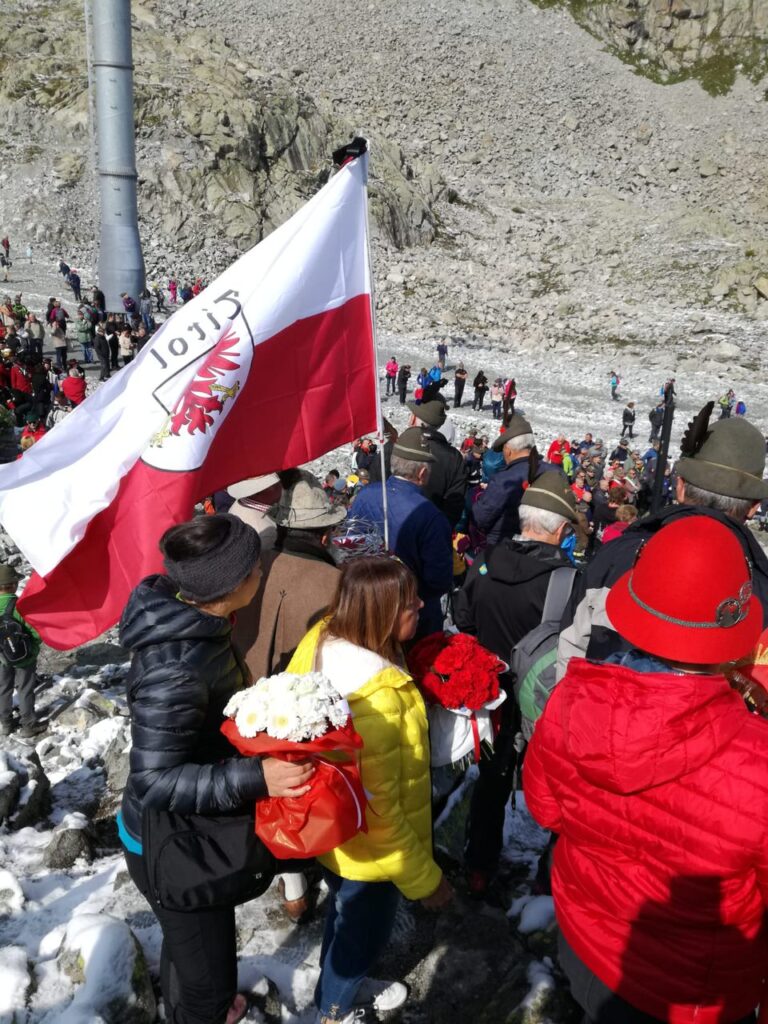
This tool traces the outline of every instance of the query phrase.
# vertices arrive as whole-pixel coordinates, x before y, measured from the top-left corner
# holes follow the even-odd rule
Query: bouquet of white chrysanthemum
[[[300,675],[284,672],[275,676],[260,679],[253,685],[235,694],[224,709],[224,715],[233,718],[241,737],[252,738],[261,732],[276,739],[297,743],[315,739],[327,733],[330,728],[340,728],[346,724],[349,717],[349,706],[323,674],[316,672]]]
[[[317,856],[341,845],[361,830],[365,831],[365,797],[356,760],[349,758],[363,743],[353,728],[347,703],[324,675],[314,672],[301,675],[286,672],[260,679],[253,685],[235,694],[223,711],[227,717],[221,731],[242,754],[277,757],[287,760],[312,760],[316,768],[308,794],[294,798],[268,798],[257,803],[256,832],[275,856],[284,858]],[[321,753],[340,755],[345,759],[329,761]]]

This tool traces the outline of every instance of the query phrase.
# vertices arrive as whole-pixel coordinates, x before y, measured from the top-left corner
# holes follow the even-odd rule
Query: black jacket
[[[426,427],[422,429],[430,452],[435,460],[430,466],[430,475],[428,481],[422,488],[422,494],[431,500],[450,522],[453,530],[464,512],[467,484],[467,470],[462,456],[437,429]]]
[[[147,577],[132,592],[120,623],[120,642],[134,653],[127,684],[132,736],[130,771],[122,802],[123,823],[130,834],[140,840],[142,811],[145,806],[185,813],[217,814],[233,810],[267,795],[260,758],[241,758],[220,732],[224,707],[232,695],[246,683],[247,670],[237,658],[231,642],[231,622],[202,612],[178,599],[170,579],[160,575]]]
[[[622,415],[622,419],[623,425],[630,425],[634,424],[636,416],[635,411],[627,407],[623,411]]]
[[[724,513],[706,508],[688,505],[672,505],[656,516],[647,516],[632,525],[618,537],[600,549],[577,580],[573,590],[570,604],[561,620],[561,634],[558,649],[558,678],[562,677],[568,660],[575,655],[595,660],[603,660],[615,652],[628,650],[630,646],[612,628],[605,612],[605,601],[609,589],[632,566],[639,547],[667,523],[689,516],[706,515],[726,525],[739,540],[752,566],[754,593],[763,606],[764,624],[768,626],[768,560],[762,547],[749,529]],[[664,578],[659,580],[660,586],[665,584]]]
[[[557,546],[530,540],[505,539],[485,551],[484,555],[476,559],[469,571],[464,586],[454,597],[454,622],[460,630],[476,636],[481,643],[504,661],[509,662],[513,646],[531,630],[540,624],[551,572],[557,568],[571,564]]]
[[[402,388],[407,386],[408,381],[411,376],[411,371],[405,367],[400,367],[397,378],[397,384],[398,388]]]

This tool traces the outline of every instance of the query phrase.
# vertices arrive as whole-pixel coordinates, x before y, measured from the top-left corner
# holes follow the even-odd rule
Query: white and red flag
[[[162,568],[157,540],[170,525],[189,519],[199,499],[240,479],[298,465],[376,428],[376,362],[373,336],[366,208],[367,153],[347,163],[304,207],[179,310],[160,328],[132,363],[108,381],[15,463],[0,468],[0,521],[36,570],[19,603],[19,610],[51,646],[66,650],[98,635],[117,621],[132,588],[146,575]]]

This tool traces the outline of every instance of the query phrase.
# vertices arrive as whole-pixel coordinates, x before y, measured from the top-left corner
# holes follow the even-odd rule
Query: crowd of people
[[[88,388],[86,374],[88,367],[99,367],[99,382],[104,382],[115,372],[129,364],[150,338],[156,327],[154,316],[141,311],[127,294],[122,297],[123,314],[106,313],[104,294],[96,287],[83,297],[78,280],[78,303],[71,314],[59,297],[50,297],[45,310],[37,313],[27,308],[22,292],[3,296],[0,302],[0,462],[13,461],[19,454],[19,443],[22,451],[58,422],[85,399]]]
[[[620,436],[611,452],[601,438],[557,436],[540,458],[531,421],[510,410],[493,440],[472,434],[454,446],[447,404],[437,389],[409,402],[410,422],[400,433],[387,423],[383,453],[369,437],[355,444],[352,465],[321,480],[299,469],[241,481],[210,497],[207,515],[172,529],[162,541],[166,573],[146,579],[133,594],[121,625],[121,641],[135,653],[129,688],[134,743],[120,826],[131,874],[163,926],[163,990],[177,1022],[235,1022],[245,1013],[246,1000],[236,992],[236,937],[233,906],[179,914],[162,905],[149,881],[158,869],[141,838],[146,806],[205,815],[231,812],[247,800],[294,795],[311,786],[313,763],[239,758],[222,746],[217,717],[234,690],[251,680],[280,672],[320,670],[347,699],[364,744],[360,768],[368,802],[367,830],[319,860],[329,897],[316,1000],[318,1021],[352,1023],[398,1009],[408,997],[405,984],[371,979],[376,960],[389,941],[399,899],[419,900],[433,911],[452,903],[457,884],[478,900],[494,900],[501,875],[505,809],[521,777],[531,813],[554,837],[539,871],[539,885],[554,896],[562,968],[588,1020],[746,1022],[760,1001],[766,960],[768,732],[732,666],[749,658],[768,619],[768,560],[747,523],[767,497],[764,436],[743,417],[717,419],[713,401],[694,420],[650,510],[660,451],[655,438],[642,453]],[[447,877],[433,850],[429,725],[406,658],[412,643],[449,627],[471,635],[504,663],[502,705],[492,747],[482,755],[471,800],[463,876]],[[316,869],[304,861],[278,864],[285,913],[298,925],[309,919],[316,899]],[[454,765],[457,785],[466,766]]]
[[[156,914],[163,931],[161,979],[167,1018],[179,1024],[235,1024],[248,1010],[237,988],[236,894],[227,902],[174,907],[163,895],[163,872],[185,869],[160,857],[147,825],[160,813],[193,834],[261,799],[301,797],[313,786],[314,761],[239,756],[220,733],[224,707],[248,682],[282,672],[322,672],[348,704],[363,745],[360,760],[367,828],[318,860],[277,862],[284,913],[299,927],[314,913],[319,876],[327,886],[326,920],[315,999],[318,1024],[372,1020],[403,1007],[409,992],[401,981],[377,981],[371,974],[389,940],[401,898],[437,912],[452,903],[459,885],[478,901],[498,899],[506,808],[521,785],[533,817],[553,835],[536,883],[553,897],[559,932],[559,963],[588,1022],[738,1024],[754,1019],[768,967],[768,736],[747,668],[768,619],[768,558],[748,524],[768,498],[765,438],[743,415],[722,415],[722,402],[709,402],[688,426],[677,461],[664,465],[660,438],[675,401],[674,380],[665,382],[649,415],[648,441],[635,446],[635,404],[627,401],[614,445],[591,433],[561,432],[540,453],[534,424],[518,410],[515,379],[473,377],[475,405],[481,410],[488,391],[497,434],[457,436],[446,391],[447,342],[441,341],[433,370],[422,370],[408,399],[409,367],[392,358],[385,367],[386,397],[397,394],[411,416],[401,432],[386,421],[383,439],[358,438],[350,464],[319,479],[303,468],[238,481],[207,499],[204,513],[167,531],[161,542],[164,570],[137,585],[121,618],[120,639],[133,658],[127,686],[133,741],[118,827],[131,877]],[[493,743],[480,753],[469,813],[463,870],[447,873],[431,842],[437,793],[427,710],[407,660],[414,642],[447,629],[470,634],[500,660],[504,701],[494,716]],[[20,296],[0,309],[9,350],[7,411],[30,437],[44,427],[37,404],[48,380],[50,416],[74,401],[75,364],[53,388],[51,361],[33,347],[58,325],[67,339],[69,315],[52,299],[39,336]],[[37,651],[33,635],[27,663],[0,667],[0,731],[11,731],[14,686],[25,736],[37,730],[29,681]],[[18,576],[0,565],[0,614],[12,605]],[[460,409],[468,371],[457,364],[452,405]],[[466,763],[451,766],[448,789],[461,785]],[[111,318],[97,314],[90,338],[106,332]],[[17,387],[28,372],[31,390]]]

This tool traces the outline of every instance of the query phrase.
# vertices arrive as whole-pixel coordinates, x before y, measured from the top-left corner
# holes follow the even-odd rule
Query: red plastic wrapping
[[[332,730],[316,740],[298,743],[275,739],[264,732],[250,739],[241,736],[234,721],[227,718],[220,729],[233,746],[244,755],[277,757],[287,761],[313,760],[316,768],[309,791],[300,798],[267,798],[256,803],[256,833],[273,855],[282,859],[315,857],[331,851],[367,829],[365,815],[366,799],[360,776],[357,760],[328,760],[318,755],[330,752],[351,755],[363,746],[362,738],[355,732],[350,720],[344,728]]]

